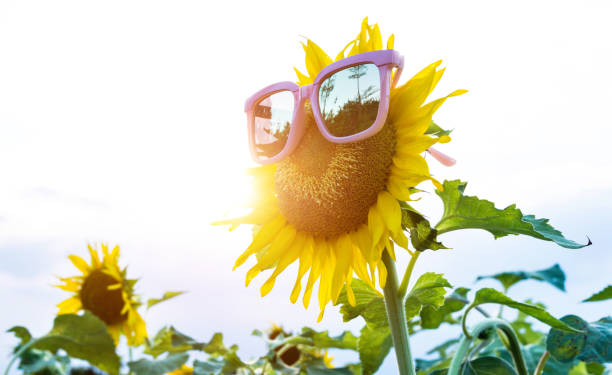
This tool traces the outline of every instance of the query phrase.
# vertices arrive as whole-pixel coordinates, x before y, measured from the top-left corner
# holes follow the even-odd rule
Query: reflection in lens
[[[362,132],[374,124],[377,116],[380,99],[380,77],[378,67],[373,64],[362,64],[338,71],[322,82],[319,91],[319,104],[320,112],[327,130],[334,136],[343,137],[352,135]]]
[[[273,157],[282,151],[285,146],[289,133],[293,115],[294,105],[294,96],[292,92],[288,91],[281,91],[272,94],[266,97],[257,103],[254,108],[254,140],[256,152],[259,158],[266,159]]]

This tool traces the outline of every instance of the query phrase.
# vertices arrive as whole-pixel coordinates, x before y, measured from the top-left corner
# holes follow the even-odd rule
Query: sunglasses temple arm
[[[431,147],[426,151],[439,162],[445,166],[449,167],[454,165],[456,164],[456,160],[445,154]]]
[[[400,77],[403,70],[404,64],[404,56],[400,56],[400,60],[398,66],[398,67],[394,74],[393,81],[391,87],[392,89],[395,88],[398,82]]]

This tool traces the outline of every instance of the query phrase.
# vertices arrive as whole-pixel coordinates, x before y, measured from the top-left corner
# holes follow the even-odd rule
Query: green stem
[[[458,375],[460,372],[462,363],[474,338],[479,336],[482,332],[496,328],[502,331],[508,340],[510,354],[512,355],[517,371],[519,375],[528,375],[527,369],[523,358],[519,342],[515,332],[509,323],[503,320],[497,319],[487,319],[475,325],[470,336],[466,335],[462,338],[457,351],[451,363],[448,373],[448,375]]]
[[[408,329],[403,299],[398,292],[398,278],[394,262],[386,251],[383,251],[382,259],[387,270],[387,279],[383,290],[388,319],[390,327],[392,339],[397,359],[400,375],[415,375],[415,371],[410,349]]]
[[[33,345],[36,341],[35,339],[31,339],[30,341],[20,347],[19,349],[14,355],[8,365],[4,373],[4,375],[8,375],[10,370],[10,369],[14,363],[21,355],[22,354]]]
[[[407,290],[412,273],[417,260],[421,252],[415,251],[411,258],[403,277],[402,281],[399,288],[398,293],[399,297],[403,300],[403,299],[407,292]]]
[[[541,357],[534,372],[534,375],[541,375],[545,367],[545,365],[547,361],[550,356],[550,352],[546,351],[545,351]]]

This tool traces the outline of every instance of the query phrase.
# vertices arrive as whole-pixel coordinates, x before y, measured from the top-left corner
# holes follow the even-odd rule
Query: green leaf
[[[53,327],[48,334],[36,340],[32,347],[53,352],[62,349],[71,357],[78,358],[87,361],[91,364],[112,375],[118,374],[120,363],[119,358],[115,352],[115,348],[113,340],[108,332],[105,324],[98,318],[87,311],[81,316],[73,314],[65,314],[57,316],[54,321]]]
[[[152,341],[148,341],[144,352],[151,355],[155,358],[164,353],[178,353],[190,350],[202,350],[206,344],[198,342],[190,337],[178,331],[173,326],[166,326],[159,330]]]
[[[364,282],[358,279],[354,279],[351,284],[351,287],[355,296],[356,303],[353,307],[348,301],[345,288],[343,289],[337,301],[336,305],[341,304],[340,310],[343,316],[343,320],[347,322],[359,316],[363,316],[367,323],[376,326],[385,325],[386,319],[386,312],[383,298],[380,293]]]
[[[442,244],[443,243],[437,241],[437,230],[431,227],[430,223],[420,213],[404,202],[400,202],[402,209],[402,226],[404,230],[409,230],[412,244],[417,251],[423,251],[429,249],[433,250],[444,249],[449,249]]]
[[[422,328],[427,329],[436,329],[444,322],[454,324],[458,322],[457,320],[453,318],[451,314],[462,310],[469,302],[465,299],[469,289],[460,287],[456,289],[453,293],[445,298],[444,303],[441,307],[437,308],[433,306],[424,306],[420,313],[421,321],[420,323]]]
[[[518,302],[508,297],[499,291],[491,288],[484,288],[477,291],[473,302],[471,306],[475,306],[486,303],[492,303],[501,304],[518,310],[552,327],[573,332],[579,332],[562,321],[555,318],[547,312],[541,307],[535,305]]]
[[[320,349],[335,348],[344,349],[357,350],[357,338],[349,331],[344,331],[341,335],[334,337],[329,337],[328,331],[318,332],[308,327],[304,327],[300,336],[304,337],[311,338],[314,346]]]
[[[392,346],[392,340],[390,331],[388,327],[382,328],[371,328],[366,325],[362,330],[358,342],[359,357],[362,364],[362,371],[363,375],[370,375],[376,372],[388,354]]]
[[[203,350],[207,353],[213,355],[225,355],[231,351],[224,345],[223,341],[223,337],[222,333],[215,333],[209,343],[205,346]]]
[[[23,371],[25,374],[48,375],[64,375],[67,373],[70,362],[70,358],[66,356],[56,355],[46,350],[28,349],[20,357],[19,369]]]
[[[24,345],[32,339],[32,337],[28,329],[22,326],[13,326],[6,331],[8,332],[12,332],[16,337],[20,339],[20,345]]]
[[[218,375],[222,374],[222,370],[225,363],[221,360],[213,358],[209,358],[208,360],[204,361],[195,360],[193,364],[193,375]]]
[[[336,368],[329,368],[320,366],[312,365],[308,365],[306,368],[307,375],[353,375],[353,373],[348,367]]]
[[[135,373],[137,375],[162,375],[179,368],[186,363],[190,356],[187,353],[171,354],[166,358],[159,360],[138,359],[138,361],[128,362],[128,366],[131,372]]]
[[[572,315],[567,315],[560,320],[581,331],[577,333],[561,331],[554,328],[550,330],[546,343],[547,349],[553,357],[562,362],[569,362],[575,359],[587,362],[592,362],[605,363],[612,362],[612,317],[605,317],[596,322],[588,323],[578,316]]]
[[[582,301],[583,302],[593,302],[606,300],[612,298],[612,285],[608,285],[607,287],[588,298]]]
[[[435,136],[440,137],[445,135],[449,135],[452,131],[453,130],[445,130],[443,129],[438,125],[432,121],[429,126],[425,133],[426,134]]]
[[[429,307],[435,309],[437,309],[443,305],[445,301],[444,296],[447,291],[443,288],[451,287],[450,283],[445,279],[443,278],[443,274],[437,274],[432,272],[428,272],[420,276],[419,278],[410,292],[407,296],[405,303],[406,313],[407,319],[409,320],[420,313],[423,307]]]
[[[155,305],[173,298],[185,293],[184,291],[170,291],[165,293],[164,293],[162,297],[160,298],[152,298],[147,301],[147,309]]]
[[[485,279],[495,279],[502,283],[505,290],[507,290],[515,284],[521,281],[530,279],[540,281],[546,282],[563,291],[565,291],[565,274],[559,265],[557,264],[549,268],[532,272],[522,271],[504,272],[487,276],[477,276],[476,282]]]
[[[516,235],[521,234],[548,241],[553,241],[564,248],[577,249],[591,244],[590,240],[584,245],[565,239],[561,233],[548,224],[548,219],[537,219],[532,215],[524,215],[514,204],[502,209],[497,209],[492,202],[472,196],[467,196],[463,194],[468,183],[458,180],[444,181],[444,190],[435,192],[443,200],[444,208],[443,217],[435,227],[439,234],[461,229],[482,229],[491,233],[496,239],[511,234]]]
[[[464,362],[461,367],[460,374],[465,375],[517,375],[517,374],[513,366],[503,359],[495,357],[481,357],[468,362]],[[443,370],[438,370],[430,373],[430,375],[444,375],[448,373],[448,368]]]
[[[544,333],[533,330],[531,322],[527,321],[528,315],[520,311],[519,312],[517,319],[510,323],[517,335],[521,344],[526,345],[531,344],[541,343],[544,337]]]

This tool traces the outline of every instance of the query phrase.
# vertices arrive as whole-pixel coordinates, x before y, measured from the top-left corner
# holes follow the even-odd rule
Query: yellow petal
[[[89,274],[91,270],[90,266],[87,263],[87,262],[80,257],[75,255],[70,255],[69,258],[75,267],[76,267],[85,275]]]
[[[293,226],[289,224],[284,227],[276,236],[269,247],[259,258],[257,264],[262,270],[269,268],[273,264],[286,252],[293,242],[296,237],[297,232]]]
[[[407,156],[412,156],[420,154],[433,145],[437,143],[437,139],[431,137],[426,135],[418,135],[414,136],[410,136],[398,138],[396,149],[396,156],[402,157]]]
[[[367,37],[368,21],[368,17],[365,17],[362,22],[361,29],[361,30],[359,34],[359,53],[369,52],[368,51],[367,44]]]
[[[403,201],[410,201],[411,199],[410,195],[410,191],[404,182],[399,178],[391,174],[387,182],[387,190],[397,199]]]
[[[370,33],[371,42],[372,50],[381,50],[383,49],[382,44],[382,39],[380,30],[378,24],[375,24]]]
[[[331,298],[331,290],[334,271],[336,264],[336,257],[334,249],[335,243],[331,242],[328,242],[325,251],[321,251],[319,254],[321,265],[321,277],[319,285],[319,305],[322,311]]]
[[[370,231],[372,238],[372,244],[375,245],[379,242],[383,234],[384,230],[383,224],[384,224],[383,220],[376,206],[372,206],[369,210],[368,215],[368,227]]]
[[[69,314],[78,312],[82,307],[81,300],[77,297],[71,297],[59,303],[57,306],[59,308],[58,315],[65,314]]]
[[[388,237],[386,238],[385,239],[385,248],[388,253],[393,261],[396,261],[396,259],[393,242],[390,241]]]
[[[401,247],[407,250],[410,252],[407,238],[403,231],[398,232],[400,233],[390,233],[391,237],[396,244]]]
[[[379,284],[381,288],[384,288],[386,284],[387,278],[387,271],[386,266],[385,266],[383,261],[381,259],[377,265],[378,272],[379,276]]]
[[[262,298],[272,290],[277,276],[292,263],[297,260],[303,248],[306,241],[306,236],[303,232],[299,232],[296,236],[295,240],[292,244],[290,248],[283,254],[279,260],[277,265],[274,271],[267,281],[263,284],[260,290]]]
[[[394,233],[398,233],[402,231],[401,224],[402,215],[401,208],[398,201],[394,198],[392,194],[386,191],[383,191],[379,193],[377,200],[377,210],[381,215],[387,228]]]
[[[286,220],[282,215],[278,215],[274,220],[263,225],[259,232],[255,236],[253,241],[247,249],[235,262],[234,269],[243,264],[249,256],[253,254],[262,249],[271,242],[279,231],[285,226]]]
[[[320,253],[326,251],[327,244],[326,244],[325,240],[315,239],[313,250],[313,260],[303,298],[304,307],[308,307],[310,300],[313,286],[316,281],[321,275],[321,271],[322,265],[321,260]]]
[[[352,40],[354,41],[349,42],[338,54],[336,57],[335,61],[337,61],[343,59],[344,57],[345,52],[348,47],[355,44],[356,42],[356,40]]]
[[[423,157],[419,155],[396,155],[393,159],[393,164],[394,164],[391,168],[391,174],[403,178],[407,178],[413,175],[429,175],[429,169],[427,163]]]
[[[332,283],[331,294],[332,301],[335,303],[340,294],[343,285],[344,285],[349,273],[352,272],[351,267],[351,259],[353,252],[353,246],[350,238],[348,234],[346,234],[338,237],[335,248],[336,254],[336,265]]]
[[[101,266],[101,262],[99,258],[97,250],[93,249],[91,245],[88,244],[88,249],[90,254],[92,265],[94,268],[98,268]]]
[[[62,279],[62,280],[65,284],[63,285],[59,284],[54,286],[65,291],[72,292],[78,292],[80,289],[82,282],[80,282],[68,279]]]
[[[368,272],[367,267],[367,262],[362,255],[360,250],[354,246],[353,247],[352,268],[356,274],[358,278],[365,282],[373,288],[375,287],[373,281]]]
[[[261,272],[261,269],[257,264],[254,266],[247,272],[245,280],[245,287],[249,287],[248,286],[253,279]]]
[[[349,303],[351,306],[355,306],[356,304],[356,299],[353,291],[351,287],[351,280],[348,280],[346,284],[346,288],[347,296]]]
[[[291,302],[294,303],[296,302],[299,296],[301,289],[301,280],[306,272],[312,267],[313,261],[313,240],[312,236],[307,236],[305,244],[299,257],[299,267],[296,282],[292,291],[290,298]]]
[[[393,49],[394,47],[394,38],[395,40],[394,34],[391,34],[388,39],[387,45],[387,49]]]
[[[301,86],[312,84],[313,80],[313,79],[307,76],[302,73],[296,68],[294,66],[294,70],[298,78],[298,84]]]
[[[108,290],[116,290],[121,289],[123,285],[120,283],[116,283],[118,284],[113,284],[108,286],[107,289]]]
[[[118,345],[121,332],[120,326],[118,325],[107,325],[107,328],[108,332],[111,336],[113,338],[114,344],[116,347]]]

